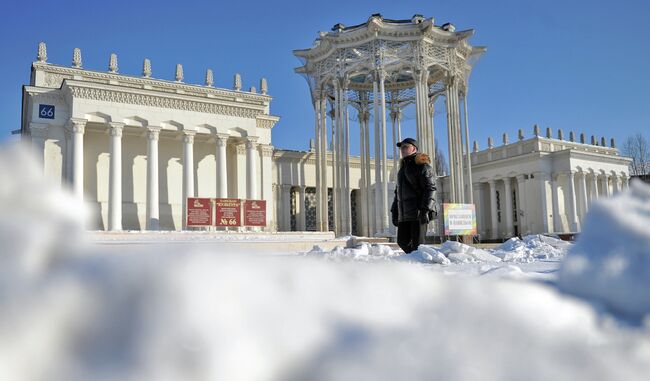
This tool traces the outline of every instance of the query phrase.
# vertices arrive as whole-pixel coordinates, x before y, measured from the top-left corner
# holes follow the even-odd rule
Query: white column
[[[370,150],[369,113],[366,108],[364,121],[363,124],[365,145],[364,143],[365,166],[364,170],[366,174],[365,177],[365,194],[366,218],[367,222],[366,224],[367,236],[371,236],[373,234],[372,219],[373,206],[371,203],[371,169]]]
[[[296,202],[297,210],[296,223],[298,231],[306,231],[306,215],[305,192],[305,185],[301,185],[296,188]]]
[[[610,197],[611,195],[611,191],[609,185],[609,175],[605,174],[604,174],[601,176],[603,189],[604,190],[604,194],[606,197]]]
[[[592,183],[591,200],[594,200],[598,198],[599,197],[598,182],[598,176],[596,172],[593,172],[592,175],[591,180],[592,178]]]
[[[514,235],[513,214],[513,210],[511,182],[511,178],[506,177],[503,179],[504,183],[504,189],[505,195],[504,199],[505,203],[505,217],[506,227],[505,238],[509,238]]]
[[[380,115],[379,94],[378,73],[375,73],[375,79],[373,82],[373,109],[374,131],[374,143],[375,153],[374,157],[375,171],[374,198],[373,209],[373,216],[372,220],[374,224],[374,228],[373,230],[375,234],[381,231],[382,224],[381,221],[381,217],[375,219],[374,217],[381,214],[380,204],[381,196],[380,191],[381,183],[380,136]]]
[[[230,135],[224,134],[217,134],[215,138],[216,140],[216,149],[217,171],[216,176],[217,182],[217,190],[216,194],[218,198],[228,198],[228,184],[227,161],[227,140]]]
[[[72,145],[73,149],[72,160],[72,180],[74,193],[79,199],[83,200],[84,192],[84,145],[83,147],[84,139],[84,133],[87,120],[83,119],[72,118],[69,125],[72,132]]]
[[[65,178],[68,185],[72,186],[72,163],[73,153],[72,132],[66,128],[64,133],[66,141],[65,150]]]
[[[623,176],[621,179],[621,183],[622,189],[628,189],[629,187],[629,177],[627,176]]]
[[[368,220],[367,201],[367,187],[368,179],[366,175],[366,168],[368,164],[366,158],[365,151],[366,153],[366,132],[367,112],[362,109],[358,114],[360,129],[360,170],[361,174],[360,199],[359,209],[361,213],[361,235],[365,236],[369,235],[368,226],[369,218]]]
[[[397,113],[398,112],[394,110],[390,112],[391,125],[392,129],[392,141],[393,163],[393,176],[392,181],[396,182],[397,176],[397,172],[399,156],[398,147],[396,146],[397,140],[396,125]]]
[[[340,236],[342,228],[341,193],[341,146],[341,133],[340,110],[340,93],[337,85],[338,81],[334,81],[334,86],[335,98],[331,115],[332,135],[332,189],[333,221],[335,235]]]
[[[291,184],[281,184],[281,200],[282,204],[281,206],[284,231],[291,231],[291,198],[290,200],[291,192]]]
[[[275,200],[272,196],[273,168],[273,158],[274,146],[267,144],[260,144],[259,147],[261,178],[261,185],[260,187],[261,193],[259,198],[266,201],[266,224],[265,231],[271,231],[274,223],[274,215],[272,212],[275,208]]]
[[[316,99],[314,102],[315,118],[315,150],[314,154],[315,160],[315,191],[316,213],[316,231],[324,231],[322,216],[322,188],[321,184],[322,180],[321,169],[322,171],[321,148],[321,130],[322,126],[321,121],[322,120],[321,99]],[[277,209],[282,207],[281,203],[278,203]]]
[[[539,188],[539,202],[540,214],[542,218],[541,223],[541,233],[550,233],[551,231],[549,224],[549,217],[547,199],[547,183],[550,179],[550,175],[545,172],[534,172],[534,178],[536,179],[537,185]]]
[[[525,186],[525,175],[521,174],[516,176],[517,182],[517,193],[519,197],[518,207],[519,211],[517,211],[519,226],[520,233],[522,236],[529,233],[528,221],[528,217],[527,198]]]
[[[246,172],[247,176],[246,189],[246,197],[249,199],[258,199],[259,197],[258,187],[257,180],[257,171],[256,148],[257,137],[251,137],[246,138]]]
[[[569,225],[570,223],[569,230],[572,232],[579,232],[579,223],[577,213],[577,206],[575,186],[575,171],[570,171],[566,174],[568,179],[568,189],[565,193],[568,199],[568,203]]]
[[[452,77],[446,87],[446,98],[447,120],[448,146],[449,175],[450,197],[451,203],[458,203],[462,201],[458,198],[459,189],[458,191],[457,177],[462,174],[457,174],[457,164],[456,151],[457,147],[455,143],[455,123],[453,95],[456,87],[452,85],[454,81]]]
[[[465,148],[466,152],[465,159],[466,160],[465,164],[467,176],[467,185],[472,184],[471,154],[470,145],[468,121],[467,94],[465,93],[463,98],[464,116],[465,143]],[[473,203],[473,199],[472,194],[470,189],[468,189],[468,198],[464,201],[468,203]],[[467,89],[464,90],[467,92]]]
[[[558,196],[558,186],[559,186],[558,182],[559,180],[558,175],[552,176],[551,180],[552,182],[552,199],[553,221],[553,232],[562,232],[562,227],[559,209]]]
[[[497,192],[494,178],[488,181],[489,185],[490,193],[491,230],[491,239],[499,239],[497,208]]]
[[[483,240],[485,233],[485,215],[484,211],[486,210],[487,206],[484,202],[483,192],[482,187],[482,183],[474,183],[473,186],[474,198],[476,201],[475,207],[477,223],[477,227],[478,233]]]
[[[379,69],[380,99],[381,103],[381,167],[382,171],[381,176],[381,230],[383,234],[389,234],[389,218],[388,214],[389,210],[388,203],[388,183],[387,160],[387,146],[386,148],[387,141],[386,137],[387,133],[386,116],[385,85],[386,72]]]
[[[587,182],[586,180],[587,176],[587,172],[583,171],[581,172],[580,181],[580,200],[582,209],[581,222],[582,223],[584,222],[584,218],[588,210]]]
[[[321,137],[320,141],[321,147],[321,201],[320,208],[321,206],[322,231],[329,231],[328,214],[328,178],[327,174],[328,170],[327,157],[327,126],[326,103],[326,98],[321,98]]]
[[[187,197],[194,197],[194,170],[193,147],[195,131],[187,131],[183,131],[183,181],[182,204],[182,223],[183,229],[187,228],[186,222],[187,206]]]
[[[620,179],[618,175],[615,174],[611,176],[612,180],[613,192],[613,194],[619,193],[621,189],[620,183],[619,181]]]
[[[122,230],[122,152],[121,143],[124,123],[109,122],[110,144],[110,158],[109,181],[108,220],[108,226],[109,230],[114,231]]]
[[[146,230],[159,230],[159,166],[158,164],[159,160],[158,153],[160,128],[150,127],[148,132],[147,161],[147,189]]]

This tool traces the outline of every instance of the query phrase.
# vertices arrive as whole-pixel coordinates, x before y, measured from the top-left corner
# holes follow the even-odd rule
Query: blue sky
[[[1,67],[3,78],[0,93],[0,141],[9,139],[11,131],[20,127],[21,86],[28,83],[31,63],[35,58],[39,40],[47,42],[49,63],[70,65],[73,47],[82,48],[85,69],[106,70],[110,52],[118,53],[120,73],[140,75],[143,57],[151,58],[155,78],[173,79],[175,64],[183,63],[186,83],[202,83],[206,67],[214,69],[216,86],[231,88],[233,73],[241,73],[245,89],[257,85],[261,77],[268,77],[272,114],[282,117],[273,131],[273,145],[280,148],[306,149],[313,132],[313,113],[306,82],[292,70],[301,63],[292,55],[292,50],[311,46],[319,31],[328,30],[338,21],[349,26],[363,22],[373,13],[381,13],[387,18],[409,18],[416,13],[435,18],[437,25],[452,21],[459,30],[474,28],[477,32],[470,42],[489,47],[472,74],[468,102],[471,140],[477,139],[482,149],[490,135],[499,143],[505,131],[513,141],[520,127],[530,137],[533,124],[568,131],[615,138],[619,144],[629,135],[640,132],[650,139],[650,21],[650,0],[592,1],[553,0],[535,1],[366,1],[211,1],[31,1],[4,0],[0,17]],[[436,137],[445,141],[444,113],[435,117]],[[404,135],[414,134],[414,112],[406,112]],[[353,155],[359,151],[354,135],[351,139]]]

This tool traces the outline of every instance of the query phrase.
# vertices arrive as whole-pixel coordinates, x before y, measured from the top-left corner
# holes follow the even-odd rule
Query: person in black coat
[[[428,222],[437,217],[437,207],[435,201],[435,184],[434,173],[429,155],[418,151],[418,142],[410,137],[396,144],[400,148],[401,160],[396,182],[395,195],[391,208],[392,222],[397,228],[397,242],[399,246],[405,253],[409,253],[417,249],[419,245],[424,242]]]

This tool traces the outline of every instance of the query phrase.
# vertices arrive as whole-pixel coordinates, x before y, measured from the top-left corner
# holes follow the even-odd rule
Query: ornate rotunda
[[[474,34],[474,30],[456,31],[453,24],[435,25],[433,19],[416,15],[406,20],[391,20],[374,13],[364,24],[347,27],[341,24],[334,25],[331,32],[321,32],[311,48],[293,51],[304,65],[294,70],[307,78],[315,112],[316,230],[324,231],[328,229],[328,138],[332,148],[332,197],[334,216],[334,230],[340,235],[350,234],[352,213],[350,191],[350,111],[356,111],[359,123],[361,174],[360,185],[364,226],[366,230],[360,233],[370,236],[390,235],[389,210],[394,184],[390,181],[387,162],[387,115],[391,122],[394,177],[399,156],[395,143],[401,139],[400,119],[405,107],[416,107],[416,138],[420,144],[420,150],[430,154],[435,160],[433,114],[435,101],[440,96],[445,96],[446,104],[450,173],[450,201],[456,203],[472,203],[471,170],[469,163],[469,137],[467,121],[467,103],[468,81],[473,66],[486,48],[471,46],[467,40]],[[327,120],[328,114],[331,119],[329,131]]]

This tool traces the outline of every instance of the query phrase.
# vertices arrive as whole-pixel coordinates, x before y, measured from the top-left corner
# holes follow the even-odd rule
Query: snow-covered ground
[[[379,245],[269,255],[263,251],[235,254],[210,246],[182,244],[149,246],[98,246],[86,242],[81,228],[85,214],[77,200],[43,182],[30,156],[16,147],[0,149],[0,380],[490,380],[647,380],[650,369],[650,187],[632,183],[632,190],[592,205],[582,238],[574,246],[550,237],[532,236],[511,240],[492,250],[482,250],[452,242],[437,247],[423,246],[408,256]]]

